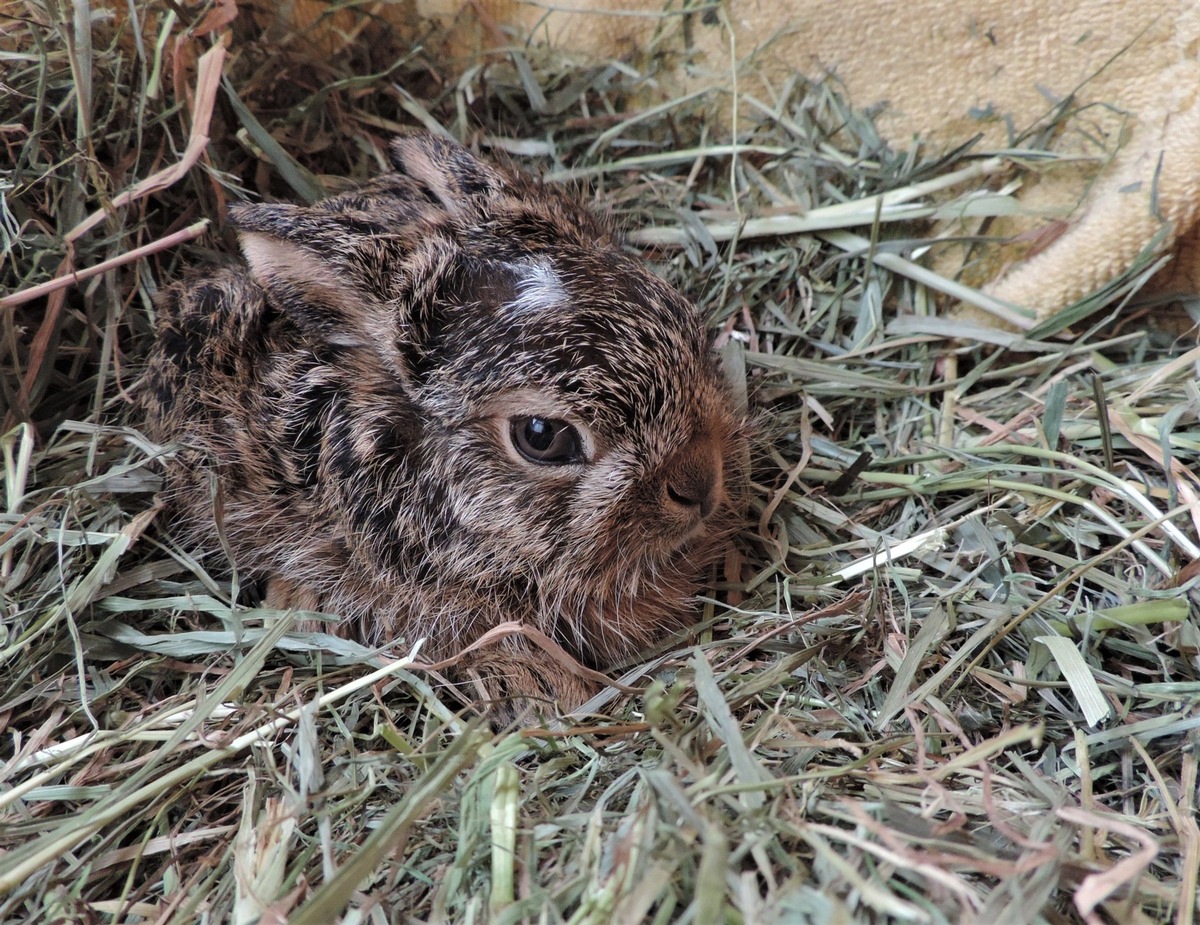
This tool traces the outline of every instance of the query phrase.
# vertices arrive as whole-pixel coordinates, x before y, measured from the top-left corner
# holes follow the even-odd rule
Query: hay
[[[704,118],[714,98],[655,99],[652,60],[585,69],[525,46],[462,69],[394,41],[366,6],[348,6],[354,36],[323,50],[218,6],[95,9],[20,3],[0,25],[5,75],[0,351],[5,499],[0,522],[0,759],[0,921],[811,922],[1194,922],[1200,847],[1196,810],[1200,691],[1198,416],[1195,339],[1173,334],[1162,306],[1136,304],[1147,261],[1055,322],[1010,335],[938,317],[935,293],[980,297],[922,267],[924,221],[938,214],[1002,215],[1015,161],[962,152],[933,163],[887,151],[831,86],[781,85],[773,99],[738,102],[761,118],[742,138],[715,137]],[[385,654],[295,627],[294,616],[239,603],[227,576],[207,574],[157,517],[158,448],[139,435],[133,405],[158,282],[230,245],[216,222],[226,201],[245,195],[303,199],[377,171],[386,135],[415,124],[445,130],[579,188],[614,213],[661,272],[700,304],[758,421],[753,513],[692,635],[666,644],[620,678],[639,693],[611,692],[562,727],[487,733],[407,647]],[[231,27],[229,51],[212,40]]]

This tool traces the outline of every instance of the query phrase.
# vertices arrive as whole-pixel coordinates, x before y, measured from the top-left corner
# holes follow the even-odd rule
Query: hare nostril
[[[715,505],[713,486],[712,480],[697,480],[680,485],[667,484],[667,495],[673,502],[682,507],[699,509],[699,513],[702,518],[708,517]]]
[[[674,486],[667,485],[667,493],[671,500],[682,506],[694,506],[699,503],[698,499],[692,498],[677,490]]]
[[[700,519],[707,519],[724,499],[723,484],[723,461],[720,441],[710,434],[699,434],[667,461],[663,481],[666,500],[683,509],[693,518],[698,514]]]

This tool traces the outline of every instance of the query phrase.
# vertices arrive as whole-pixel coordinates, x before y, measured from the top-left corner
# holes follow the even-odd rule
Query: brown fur
[[[692,305],[620,250],[607,228],[578,203],[521,175],[484,164],[460,146],[427,135],[398,139],[392,150],[397,172],[308,208],[286,205],[240,206],[231,211],[249,268],[208,270],[164,290],[146,389],[149,429],[158,439],[183,444],[168,473],[172,502],[191,541],[216,554],[219,519],[239,568],[272,580],[271,603],[316,607],[343,618],[338,631],[372,644],[426,637],[425,657],[448,658],[500,622],[517,619],[543,631],[588,666],[608,666],[687,624],[698,579],[727,543],[745,438]],[[491,696],[578,703],[587,687],[519,640],[471,663]],[[537,465],[519,456],[506,436],[512,416],[531,414],[570,421],[588,436],[592,459],[575,465]]]

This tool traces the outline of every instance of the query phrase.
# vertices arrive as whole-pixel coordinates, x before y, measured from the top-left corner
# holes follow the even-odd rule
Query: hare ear
[[[238,230],[241,247],[253,280],[268,293],[277,309],[315,343],[364,349],[378,355],[393,374],[404,380],[410,379],[441,324],[438,306],[455,264],[456,248],[448,238],[431,234],[420,238],[362,233],[362,215],[286,205],[241,205],[230,209],[230,220]]]
[[[346,284],[344,268],[336,265],[343,262],[347,251],[343,237],[327,216],[304,207],[287,204],[254,205],[240,204],[229,207],[229,222],[237,230],[241,249],[255,280],[265,287],[277,282],[290,282],[298,285],[337,286]]]
[[[464,147],[446,138],[432,135],[415,135],[396,138],[391,145],[391,160],[397,170],[417,183],[431,199],[450,211],[457,211],[498,195],[508,184],[506,177],[498,170],[480,161]]]
[[[307,334],[317,340],[347,346],[359,346],[370,342],[372,325],[367,296],[357,284],[345,261],[345,236],[324,217],[304,207],[282,204],[267,205],[238,205],[230,208],[230,221],[238,231],[240,246],[252,277],[259,286],[271,293],[279,307]]]

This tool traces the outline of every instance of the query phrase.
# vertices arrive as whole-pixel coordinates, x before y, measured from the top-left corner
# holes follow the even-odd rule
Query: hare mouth
[[[670,552],[675,553],[679,552],[691,545],[695,545],[703,541],[710,532],[709,525],[706,520],[697,518],[695,522],[681,527],[680,531],[667,542]]]
[[[651,571],[671,574],[689,570],[705,553],[712,546],[717,535],[711,528],[709,523],[703,521],[698,523],[683,526],[676,532],[661,535],[659,540],[648,548],[643,555],[635,557],[641,560],[642,565]]]

